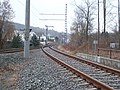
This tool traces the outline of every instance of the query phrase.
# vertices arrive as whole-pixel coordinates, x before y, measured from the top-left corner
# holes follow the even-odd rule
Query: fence
[[[98,50],[97,55],[100,56],[106,57],[114,59],[119,59],[120,61],[120,50],[110,49],[98,48]]]

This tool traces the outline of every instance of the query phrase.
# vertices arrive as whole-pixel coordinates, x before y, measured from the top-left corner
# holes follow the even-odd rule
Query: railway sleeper
[[[67,70],[62,70],[58,72],[62,73],[69,73],[71,71]]]
[[[93,74],[88,74],[91,76],[110,76],[112,74],[110,73],[97,73]]]
[[[88,88],[85,90],[99,90],[96,88]]]
[[[118,80],[118,77],[111,76],[106,78],[107,77],[101,77],[103,76],[97,77],[99,76],[94,76],[94,78],[104,80]]]
[[[73,81],[78,82],[84,81],[84,79],[78,78],[74,79],[73,80]]]
[[[120,90],[120,84],[113,84],[109,83],[108,85],[114,88],[115,89],[116,89]]]
[[[84,87],[85,88],[93,88],[95,87],[91,84],[87,82],[82,83],[84,82],[80,83],[78,83],[78,86],[82,88]]]
[[[65,68],[62,68],[58,69],[58,71],[64,71],[68,69]]]
[[[99,75],[103,73],[93,72],[88,72],[90,71],[86,72],[82,71],[85,73],[89,75],[97,75],[98,74]]]
[[[81,71],[86,72],[90,74],[93,73],[99,74],[106,73],[106,72],[101,70],[97,71],[92,69],[88,69],[84,70],[84,69]]]
[[[115,83],[120,84],[120,81],[118,80],[106,80],[108,81],[104,80],[104,82],[114,83],[113,84]]]

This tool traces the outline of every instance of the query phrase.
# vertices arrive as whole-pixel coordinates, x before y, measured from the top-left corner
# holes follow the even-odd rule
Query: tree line
[[[4,45],[7,41],[11,40],[11,39],[14,35],[14,27],[11,21],[14,16],[14,12],[10,4],[10,1],[8,0],[4,0],[2,1],[4,2],[0,1],[0,49],[2,49]]]
[[[117,43],[117,46],[119,43],[119,30],[117,30],[118,25],[116,20],[117,14],[117,12],[111,12],[113,11],[112,9],[116,10],[119,8],[114,6],[109,2],[112,0],[107,1],[109,0],[97,0],[99,1],[93,0],[82,0],[82,4],[78,5],[79,4],[75,2],[75,0],[74,0],[75,4],[76,7],[75,12],[75,17],[70,29],[72,34],[71,35],[70,41],[69,44],[70,48],[74,50],[76,47],[81,49],[81,50],[85,49],[86,51],[90,49],[92,49],[94,40],[98,41],[96,43],[98,48],[110,48],[110,43]],[[102,18],[101,16],[99,9],[102,5],[103,6],[103,10],[102,16],[104,16]],[[107,32],[110,30],[111,32]],[[101,21],[101,18],[103,19]],[[105,30],[108,29],[110,29],[109,30]],[[103,25],[100,25],[101,24]]]
[[[14,31],[15,29],[15,28],[13,24],[12,20],[15,16],[13,9],[10,3],[10,0],[2,0],[4,1],[0,1],[0,49],[7,48],[20,48],[21,46],[21,49],[24,45],[23,41],[18,33],[16,36]],[[36,46],[39,45],[39,41],[37,37],[35,36],[37,35],[33,35],[30,41],[30,42],[32,46]]]

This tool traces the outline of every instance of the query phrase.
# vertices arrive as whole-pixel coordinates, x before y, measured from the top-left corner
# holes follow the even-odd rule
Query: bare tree
[[[74,46],[78,47],[79,46],[85,42],[85,32],[84,27],[85,29],[85,24],[83,23],[79,23],[75,21],[74,21],[71,27],[71,31],[73,31],[71,36],[71,40],[69,41],[73,42]],[[81,31],[80,28],[79,24],[81,24],[81,29],[82,27]]]
[[[75,16],[76,16],[74,21],[71,27],[71,30],[74,32],[71,37],[71,41],[75,43],[73,44],[77,44],[77,46],[84,46],[88,51],[90,34],[91,33],[94,27],[93,28],[93,23],[95,16],[94,18],[96,8],[95,3],[96,5],[96,2],[92,0],[83,0],[83,1],[82,5],[77,5],[75,2],[76,7],[77,7],[75,11]]]
[[[13,18],[14,14],[13,16],[14,13],[11,6],[9,2],[9,0],[3,0],[3,2],[0,1],[0,48],[2,48],[5,41],[8,37],[8,35],[9,37],[12,32],[13,34],[12,28],[13,26],[10,22],[10,20]]]
[[[86,41],[87,42],[88,42],[88,38],[89,32],[90,31],[93,29],[92,22],[94,18],[93,19],[93,14],[94,14],[96,9],[95,8],[95,1],[91,0],[93,1],[88,0],[84,0],[84,6],[80,5],[81,6],[76,5],[77,7],[77,12],[76,10],[77,16],[78,17],[80,18],[76,18],[79,20],[79,23],[83,22],[82,23],[84,22],[86,24],[85,28],[86,27],[85,29]],[[81,26],[81,25],[80,24],[80,26]]]
[[[117,17],[117,5],[115,4],[114,6],[114,2],[116,1],[110,0],[99,0],[102,1],[103,9],[103,29],[100,39],[100,47],[109,48],[110,40],[110,35],[112,34],[108,33],[108,32],[112,31],[115,25],[116,25]]]

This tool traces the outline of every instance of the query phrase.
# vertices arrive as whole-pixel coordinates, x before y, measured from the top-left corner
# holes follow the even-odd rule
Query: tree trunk
[[[2,29],[0,27],[0,50],[2,47]]]
[[[2,35],[2,31],[4,23],[5,17],[3,14],[3,20],[1,20],[0,33],[0,48],[1,50],[3,46]]]

